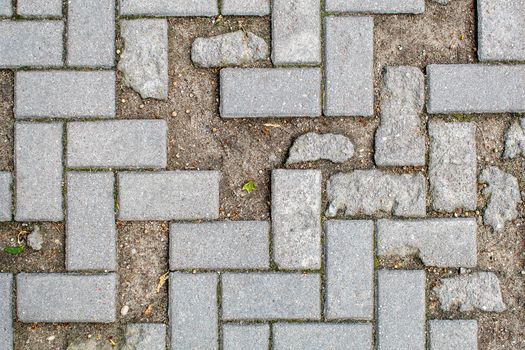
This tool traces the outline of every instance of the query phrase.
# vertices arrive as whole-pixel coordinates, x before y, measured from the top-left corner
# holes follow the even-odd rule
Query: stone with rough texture
[[[425,12],[425,0],[365,0],[367,1],[359,0],[325,0],[325,10],[331,12],[356,12],[397,14],[398,13],[407,13],[420,14]]]
[[[12,177],[11,173],[7,172],[0,172],[0,221],[12,221],[12,204],[13,206],[12,199]]]
[[[447,5],[449,2],[449,0],[432,0],[432,2],[442,5]]]
[[[223,34],[211,37],[204,37],[195,39],[192,45],[191,57],[192,61],[196,66],[208,68],[213,67],[223,67],[240,65],[266,59],[268,56],[268,46],[263,39],[250,32],[245,32],[239,29],[239,31]]]
[[[329,217],[335,217],[340,210],[344,211],[344,216],[369,215],[374,215],[382,212],[391,213],[397,216],[415,217],[426,216],[426,180],[422,174],[392,174],[376,170],[357,170],[350,173],[341,173],[331,176],[327,185],[327,189],[329,205],[325,215]]]
[[[12,304],[13,296],[13,275],[6,273],[0,273],[0,349],[11,350],[13,349],[13,302]]]
[[[477,340],[478,334],[477,320],[429,320],[429,350],[478,350],[478,344]]]
[[[105,339],[96,339],[92,338],[86,339],[82,336],[80,339],[76,339],[68,343],[66,350],[114,350],[114,347]]]
[[[170,16],[182,17],[187,16],[206,16],[210,17],[219,15],[217,0],[179,0],[175,1],[171,0],[120,0],[120,14],[126,16],[140,16],[145,15],[165,17]]]
[[[123,74],[125,84],[140,94],[142,98],[153,98],[163,100],[168,99],[168,25],[166,19],[140,19],[136,20],[125,20],[120,22],[121,30],[121,34],[124,41],[124,50],[120,57],[118,68]]]
[[[44,239],[39,225],[34,225],[34,227],[32,231],[27,237],[27,243],[30,248],[36,251],[40,251],[42,248],[44,241]]]
[[[273,349],[279,350],[290,349],[313,350],[321,349],[340,350],[354,349],[359,350],[368,350],[372,349],[373,339],[371,324],[324,324],[320,323],[300,324],[275,323],[273,327]]]
[[[525,156],[525,118],[521,118],[513,122],[507,131],[505,139],[505,145],[504,154],[503,154],[505,158],[514,158],[517,156]]]
[[[162,324],[144,323],[136,323],[126,325],[126,331],[124,337],[124,345],[119,350],[166,350],[166,325]]]
[[[248,349],[253,350],[267,350],[269,345],[269,324],[263,324],[242,325],[232,324],[225,324],[222,329],[224,350],[244,350]]]
[[[253,16],[265,16],[270,14],[270,4],[269,0],[222,0],[221,15]]]
[[[0,16],[10,17],[13,13],[12,2],[11,0],[0,0]]]
[[[289,152],[289,155],[286,164],[290,164],[322,160],[328,160],[335,163],[342,163],[351,158],[354,154],[354,145],[348,137],[341,135],[328,133],[326,134],[320,134],[313,132],[309,132],[309,133],[302,135],[295,140]]]
[[[31,17],[59,17],[63,15],[62,11],[63,9],[63,0],[17,0],[17,13],[22,16]]]

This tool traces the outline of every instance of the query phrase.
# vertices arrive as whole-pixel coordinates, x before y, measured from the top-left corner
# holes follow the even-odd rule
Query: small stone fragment
[[[31,249],[36,250],[34,251],[39,251],[42,249],[43,241],[43,237],[41,233],[39,225],[35,225],[32,232],[27,237],[27,243]]]
[[[447,5],[449,2],[449,0],[432,0],[432,2],[442,5]]]
[[[315,161],[323,159],[331,161],[335,163],[343,163],[352,157],[354,153],[354,147],[351,141],[346,136],[328,133],[329,134],[318,134],[314,132],[310,132],[297,138],[290,150],[286,164],[291,164],[303,162]]]
[[[123,346],[118,350],[164,350],[166,347],[166,325],[162,324],[156,324],[139,323],[135,324],[127,324]]]
[[[506,135],[505,143],[504,158],[513,158],[517,156],[525,154],[525,118],[523,118],[518,121],[513,122],[513,123],[509,128]]]
[[[129,311],[129,307],[128,305],[124,305],[121,309],[120,313],[121,313],[122,316],[126,316],[127,315]]]
[[[107,342],[104,338],[103,342],[102,340],[98,341],[92,338],[87,340],[81,339],[75,340],[70,343],[69,344],[66,350],[113,350],[113,349],[109,342]]]

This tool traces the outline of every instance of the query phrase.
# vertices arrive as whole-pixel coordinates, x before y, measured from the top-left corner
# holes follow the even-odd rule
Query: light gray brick
[[[225,324],[222,331],[224,350],[244,350],[248,349],[253,350],[267,350],[269,345],[269,324],[263,324],[240,325],[234,324]]]
[[[478,345],[477,338],[478,328],[476,320],[429,320],[429,350],[478,350]]]
[[[404,221],[382,220],[377,221],[377,249],[380,256],[398,255],[403,257],[417,254],[424,264],[428,266],[449,267],[475,267],[477,262],[477,224],[475,218],[458,218],[456,219],[435,219]]]
[[[126,325],[125,344],[122,350],[166,350],[166,325],[162,324],[146,323],[136,323]]]
[[[316,68],[309,68],[267,69],[263,68],[245,69],[233,69],[221,69],[220,78],[220,110],[222,118],[273,117],[315,117],[321,115],[321,77],[320,70]]]
[[[374,266],[374,221],[340,221],[329,221],[325,223],[326,264],[325,268],[326,280],[325,291],[326,295],[325,306],[325,318],[330,319],[359,319],[372,320],[374,311],[373,292]]]
[[[270,5],[269,0],[223,0],[222,3],[221,14],[224,15],[249,16],[264,16],[270,14]]]
[[[419,349],[425,349],[425,272],[417,270],[412,271],[392,270],[379,270],[378,275],[378,350]]]
[[[0,172],[0,221],[12,221],[12,177],[11,173],[7,172]]]
[[[171,270],[182,269],[264,269],[269,267],[269,224],[264,221],[232,221],[230,222],[216,222],[191,224],[181,223],[174,223],[170,225],[170,266]]]
[[[210,17],[218,15],[218,7],[217,0],[179,0],[175,1],[171,0],[120,0],[120,15],[144,15],[159,16],[163,17],[168,16],[175,16],[179,17],[190,16],[205,16]]]
[[[237,320],[250,319],[265,320],[288,319],[307,319],[318,320],[320,316],[320,276],[316,274],[288,273],[224,273],[222,277],[223,320]]]
[[[427,110],[430,114],[445,113],[482,113],[525,112],[525,71],[525,65],[497,65],[466,64],[462,65],[427,65],[427,72],[429,88],[429,96]]]
[[[61,17],[63,14],[63,0],[17,0],[17,10],[18,14],[22,16],[33,17]]]
[[[272,61],[274,65],[291,65],[295,64],[318,65],[321,61],[321,26],[320,3],[318,0],[273,0],[272,5]]]
[[[7,17],[12,16],[13,12],[12,5],[12,1],[10,0],[0,0],[0,16],[5,16]]]
[[[60,118],[83,117],[115,117],[115,73],[110,71],[48,71],[44,72],[30,71],[28,72],[17,72],[15,78],[15,106],[14,110],[16,118],[47,118],[51,117]]]
[[[115,60],[115,0],[68,0],[68,16],[67,23],[68,27],[67,38],[67,65],[72,66],[109,67],[114,66]]]
[[[0,22],[0,68],[15,68],[28,66],[49,67],[57,67],[63,65],[63,39],[64,23],[61,21],[17,21],[5,20]]]
[[[170,171],[168,172],[124,172],[118,174],[119,192],[119,220],[182,220],[215,219],[219,217],[219,171]]]
[[[67,209],[66,232],[66,269],[71,270],[102,270],[113,271],[117,268],[115,211],[114,196],[114,173],[68,172],[67,177]]]
[[[171,348],[172,350],[181,349],[218,349],[218,314],[217,293],[218,275],[213,273],[203,274],[195,274],[171,273],[169,283],[169,309]]]
[[[117,278],[116,274],[92,275],[62,274],[20,273],[17,277],[17,313],[19,321],[27,323],[38,322],[53,322],[110,323],[116,321],[116,290]]]
[[[67,166],[73,168],[154,168],[165,168],[167,164],[167,124],[165,120],[120,120],[116,121],[74,122],[67,125],[68,142],[67,147]]]
[[[374,112],[374,89],[373,84],[374,80],[373,61],[373,30],[374,26],[372,17],[326,17],[325,22],[326,61],[325,72],[325,98],[324,115],[329,116],[371,116]]]
[[[325,0],[325,9],[329,12],[334,12],[381,13],[393,14],[404,13],[422,14],[425,10],[425,0],[365,0],[367,1],[359,0]]]
[[[13,275],[6,273],[0,273],[0,349],[11,350],[13,349],[13,309],[12,301],[13,299],[12,292],[13,294]]]
[[[16,181],[16,206],[15,221],[63,221],[62,179],[63,171],[62,157],[63,127],[61,123],[15,123],[15,145],[14,149]]]
[[[279,268],[292,269],[316,269],[321,267],[321,182],[322,178],[321,171],[315,170],[273,170],[272,175],[272,206],[271,210],[273,241],[273,257]]]

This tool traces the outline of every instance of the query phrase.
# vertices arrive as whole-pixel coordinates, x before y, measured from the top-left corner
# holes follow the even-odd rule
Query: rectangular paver
[[[372,17],[326,17],[325,22],[326,61],[325,70],[325,98],[324,115],[329,116],[372,116],[374,111],[374,98],[373,43],[373,30],[374,26]]]
[[[102,270],[113,271],[117,268],[116,247],[116,236],[114,190],[114,174],[109,172],[102,173],[80,172],[67,172],[67,209],[66,232],[66,269],[71,270]]]
[[[12,4],[12,0],[0,0],[0,16],[5,16],[7,17],[12,16],[13,12]]]
[[[241,69],[230,68],[221,70],[220,77],[220,108],[221,118],[269,117],[315,117],[321,115],[321,74],[318,68],[291,68],[271,69],[263,68]]]
[[[486,65],[467,64],[463,65],[427,65],[427,72],[429,88],[429,96],[427,111],[432,114],[443,113],[484,113],[525,112],[525,65]]]
[[[254,350],[267,350],[269,346],[269,334],[270,332],[268,324],[253,324],[249,325],[225,324],[222,329],[223,345],[224,350],[243,350],[247,349]]]
[[[12,198],[12,177],[11,173],[7,172],[0,172],[0,221],[12,221],[12,205],[13,207]]]
[[[17,11],[19,15],[27,17],[61,17],[63,9],[63,0],[17,0]]]
[[[128,347],[124,346],[123,349],[144,350],[166,350],[166,342],[167,328],[165,324],[155,323],[135,323],[126,325],[126,335],[125,333],[126,344]]]
[[[13,349],[13,302],[13,275],[6,273],[0,273],[0,349],[11,350]]]
[[[15,105],[14,110],[16,118],[48,118],[52,117],[59,118],[84,117],[115,117],[115,73],[110,71],[48,71],[44,72],[30,71],[28,72],[17,72],[15,76]]]
[[[72,168],[165,168],[167,164],[167,124],[165,120],[119,120],[117,121],[75,122],[67,124],[67,166]]]
[[[15,161],[16,189],[16,206],[15,221],[61,221],[63,217],[63,204],[62,187],[63,165],[62,161],[63,153],[63,126],[59,123],[15,123],[15,147],[14,151]]]
[[[206,16],[210,17],[218,15],[218,7],[217,0],[179,0],[175,1],[171,0],[122,0],[120,3],[120,15],[136,15],[167,16]]]
[[[222,0],[221,14],[224,15],[249,16],[264,16],[270,14],[270,4],[269,0]]]
[[[477,339],[478,335],[478,328],[476,320],[431,320],[428,322],[429,326],[429,350],[478,350],[478,345]]]
[[[20,321],[25,323],[40,322],[55,322],[110,323],[116,321],[116,302],[117,298],[116,291],[117,278],[116,274],[87,275],[67,274],[21,273],[17,275],[17,314]]]
[[[385,13],[389,14],[404,13],[410,13],[419,14],[425,11],[425,0],[343,0],[325,0],[325,10],[331,12],[346,12]]]
[[[197,224],[174,223],[170,225],[170,266],[171,270],[182,269],[264,269],[269,267],[269,223],[264,221],[233,221],[225,222],[195,223]]]

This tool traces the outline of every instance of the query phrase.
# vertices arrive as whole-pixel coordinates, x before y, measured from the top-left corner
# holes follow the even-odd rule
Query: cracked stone
[[[518,121],[513,122],[509,128],[506,135],[505,143],[504,158],[514,158],[517,156],[525,154],[525,118]]]
[[[40,251],[42,249],[43,241],[43,236],[38,225],[35,225],[33,231],[27,237],[27,242],[30,248],[36,251]]]
[[[303,162],[315,161],[323,159],[336,163],[343,163],[352,157],[354,153],[354,147],[351,141],[346,136],[328,133],[329,134],[319,134],[311,132],[298,137],[295,141],[289,152],[289,156],[285,164],[291,164]]]

